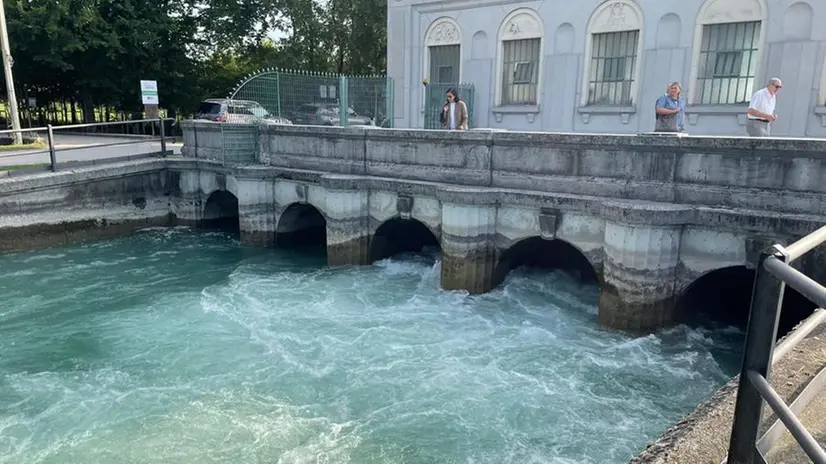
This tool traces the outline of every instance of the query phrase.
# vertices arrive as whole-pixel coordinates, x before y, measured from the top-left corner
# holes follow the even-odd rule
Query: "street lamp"
[[[18,144],[22,144],[22,139],[20,129],[20,124],[16,97],[15,93],[12,69],[13,61],[10,52],[3,0],[0,0],[0,53],[2,53],[4,71],[7,90],[10,115],[12,120],[13,138],[13,143]]]

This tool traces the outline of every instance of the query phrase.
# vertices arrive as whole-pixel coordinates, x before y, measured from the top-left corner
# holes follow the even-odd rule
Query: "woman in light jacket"
[[[445,129],[452,130],[468,130],[468,112],[466,104],[459,97],[454,88],[449,88],[446,93],[446,102],[443,108],[441,120]]]

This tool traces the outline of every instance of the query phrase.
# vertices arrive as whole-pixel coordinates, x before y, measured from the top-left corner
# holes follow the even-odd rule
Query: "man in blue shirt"
[[[677,82],[671,82],[668,86],[667,93],[658,99],[655,106],[655,110],[657,121],[654,131],[669,132],[681,132],[684,130],[685,112],[685,102],[681,96],[681,85]]]

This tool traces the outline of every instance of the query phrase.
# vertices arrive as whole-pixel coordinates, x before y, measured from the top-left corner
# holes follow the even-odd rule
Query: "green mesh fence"
[[[446,100],[445,92],[451,87],[456,88],[460,99],[464,101],[468,110],[468,124],[469,128],[475,128],[474,111],[474,99],[475,89],[474,85],[470,83],[450,84],[439,84],[429,83],[425,89],[425,102],[424,129],[443,129],[443,125],[440,121],[440,117]]]
[[[280,70],[265,70],[245,78],[225,101],[221,101],[223,161],[234,164],[256,163],[260,139],[260,126],[270,124],[292,124],[349,127],[356,126],[393,127],[394,117],[394,84],[392,79],[384,76],[348,76],[330,73]]]

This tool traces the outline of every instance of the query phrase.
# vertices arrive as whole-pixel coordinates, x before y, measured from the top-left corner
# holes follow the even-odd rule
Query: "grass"
[[[27,144],[20,144],[0,145],[0,152],[7,151],[15,151],[46,149],[49,145],[44,141]]]
[[[24,169],[32,168],[49,166],[49,163],[34,163],[30,164],[25,164],[6,166],[0,166],[0,171],[8,171]]]

